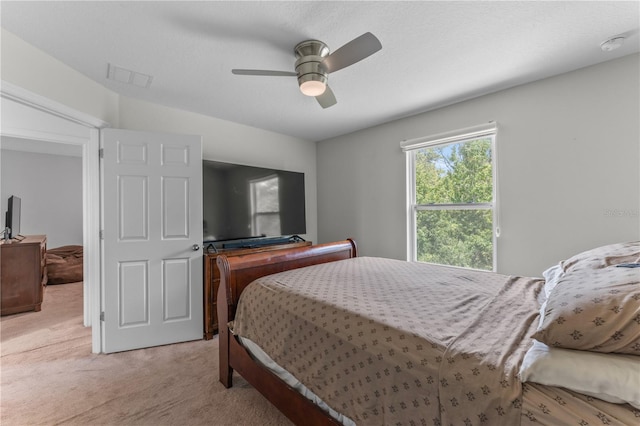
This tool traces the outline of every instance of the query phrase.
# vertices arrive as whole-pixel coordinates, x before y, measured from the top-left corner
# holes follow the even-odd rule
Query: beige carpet
[[[0,319],[0,422],[1,426],[49,425],[292,425],[289,421],[239,376],[234,376],[234,387],[227,390],[218,381],[218,343],[217,338],[107,355],[91,354],[91,330],[82,326],[82,283],[47,286],[42,311],[5,316]]]

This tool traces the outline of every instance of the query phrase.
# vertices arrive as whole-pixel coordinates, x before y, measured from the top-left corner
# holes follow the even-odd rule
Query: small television
[[[258,239],[270,238],[275,239],[294,236],[306,233],[304,173],[257,167],[206,160],[203,160],[203,234],[205,243],[214,243],[218,247],[245,247],[259,245]],[[233,240],[253,240],[248,245],[234,245]]]
[[[7,238],[16,238],[20,233],[21,204],[21,199],[13,194],[8,200],[8,208],[5,215],[5,232],[7,232]]]

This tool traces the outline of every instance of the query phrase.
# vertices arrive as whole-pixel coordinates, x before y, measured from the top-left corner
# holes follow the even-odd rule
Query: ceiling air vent
[[[128,84],[136,86],[143,88],[149,88],[153,79],[153,77],[149,75],[137,72],[120,67],[114,65],[109,63],[108,68],[107,78],[121,83]]]

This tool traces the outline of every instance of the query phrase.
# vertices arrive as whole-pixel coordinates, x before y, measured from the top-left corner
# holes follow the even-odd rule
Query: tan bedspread
[[[330,406],[360,424],[428,425],[451,424],[520,424],[521,388],[515,377],[524,352],[522,337],[528,333],[536,317],[537,297],[543,283],[537,279],[509,277],[491,273],[387,259],[361,257],[290,271],[261,278],[243,292],[232,328],[235,334],[251,339]]]
[[[575,425],[582,426],[597,425],[620,426],[636,426],[640,424],[640,410],[634,408],[628,404],[614,404],[562,388],[542,385],[528,382],[523,384],[522,426],[554,426]]]

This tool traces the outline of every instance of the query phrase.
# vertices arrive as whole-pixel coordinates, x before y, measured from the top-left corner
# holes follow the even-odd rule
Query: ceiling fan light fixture
[[[326,78],[324,81],[311,79],[301,82],[299,86],[301,91],[304,95],[314,97],[322,95],[326,89]]]
[[[300,90],[304,95],[314,97],[322,95],[326,89],[328,79],[327,72],[323,69],[322,64],[323,57],[318,55],[308,55],[306,56],[299,56],[295,64],[295,68],[298,75],[298,82]]]
[[[333,90],[328,85],[328,74],[352,65],[368,57],[382,48],[380,41],[372,34],[367,32],[347,43],[332,53],[324,42],[316,40],[307,40],[297,44],[294,50],[296,58],[294,66],[296,72],[246,69],[231,69],[232,73],[236,75],[275,76],[297,76],[299,88],[303,95],[315,98],[322,108],[329,108],[337,103]]]

